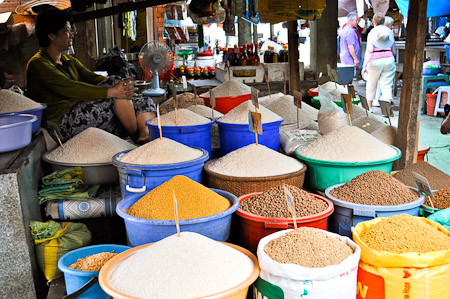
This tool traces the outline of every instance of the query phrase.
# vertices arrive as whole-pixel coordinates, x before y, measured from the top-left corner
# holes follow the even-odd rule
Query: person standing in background
[[[343,27],[343,29],[340,35],[340,59],[342,64],[349,65],[353,65],[357,67],[360,65],[360,46],[358,36],[356,29],[360,19],[355,12],[350,12],[347,17],[347,23]]]
[[[362,72],[367,74],[366,96],[370,110],[371,110],[373,100],[375,99],[376,95],[377,84],[379,83],[382,94],[382,100],[389,102],[392,100],[392,86],[396,68],[394,56],[395,46],[395,41],[393,33],[389,28],[384,25],[385,17],[381,14],[374,14],[373,20],[375,27],[369,33],[367,41],[367,47],[365,55],[364,67]]]

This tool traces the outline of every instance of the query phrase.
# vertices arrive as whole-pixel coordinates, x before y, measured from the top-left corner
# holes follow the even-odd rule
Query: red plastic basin
[[[216,110],[224,114],[228,113],[231,110],[242,103],[248,100],[251,100],[251,94],[247,94],[243,95],[226,97],[216,97],[216,103],[215,110]],[[205,93],[198,96],[204,100],[206,106],[211,107],[210,103],[210,99]]]
[[[258,244],[261,239],[266,236],[284,229],[294,229],[294,223],[292,219],[286,218],[269,218],[256,215],[244,211],[239,208],[236,212],[239,222],[239,232],[241,245],[255,254],[256,252]],[[312,227],[327,230],[328,218],[334,211],[334,207],[332,202],[326,198],[316,194],[308,193],[312,196],[321,200],[322,200],[328,204],[328,208],[320,213],[305,217],[296,218],[297,226]],[[239,203],[250,197],[261,194],[263,192],[257,192],[250,194],[242,195],[239,199]]]
[[[308,90],[308,94],[311,98],[312,97],[318,96],[318,91],[314,89],[317,89],[317,87],[315,88],[311,88]]]

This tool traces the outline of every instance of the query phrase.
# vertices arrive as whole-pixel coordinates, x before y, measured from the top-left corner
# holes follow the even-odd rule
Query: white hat
[[[392,30],[387,27],[383,25],[379,25],[374,28],[373,28],[371,32],[371,33],[376,36],[373,36],[373,44],[374,46],[382,49],[389,48],[395,43],[395,39],[394,41],[393,36]]]

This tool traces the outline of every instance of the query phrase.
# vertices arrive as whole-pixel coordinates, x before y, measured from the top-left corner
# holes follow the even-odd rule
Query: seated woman
[[[96,127],[107,131],[123,138],[129,135],[136,143],[143,143],[149,140],[148,129],[144,123],[149,119],[155,117],[156,106],[149,97],[142,97],[132,100],[135,89],[129,78],[123,80],[118,77],[105,77],[96,74],[88,69],[76,58],[64,54],[72,45],[74,36],[72,32],[69,13],[54,8],[40,12],[36,20],[36,33],[41,49],[29,61],[27,67],[27,88],[26,95],[35,101],[48,104],[48,108],[44,112],[44,119],[57,125],[64,140],[68,139],[89,127]]]

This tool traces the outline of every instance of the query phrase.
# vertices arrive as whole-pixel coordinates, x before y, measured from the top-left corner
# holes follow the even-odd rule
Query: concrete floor
[[[425,114],[420,116],[419,141],[425,143],[430,146],[430,151],[426,154],[425,160],[435,167],[450,175],[450,153],[449,149],[450,143],[450,135],[442,135],[440,132],[440,127],[443,120],[442,116],[433,117]],[[400,102],[400,97],[401,91],[399,88],[397,96],[393,98],[394,106],[394,117],[390,119],[393,126],[397,126],[398,122],[398,113]],[[358,94],[365,95],[365,82],[354,80],[353,83]],[[373,113],[381,115],[381,110],[378,106],[373,108]]]

